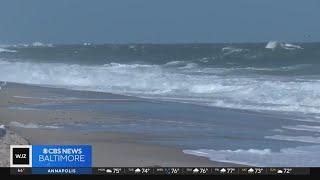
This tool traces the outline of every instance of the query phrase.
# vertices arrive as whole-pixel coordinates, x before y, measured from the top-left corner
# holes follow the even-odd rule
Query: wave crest
[[[190,154],[209,158],[210,160],[223,162],[243,164],[252,166],[267,167],[267,166],[274,167],[290,166],[301,167],[318,167],[320,164],[319,160],[320,156],[319,152],[320,150],[320,145],[314,146],[305,146],[293,148],[284,148],[279,151],[272,151],[269,149],[253,149],[245,150],[241,149],[235,150],[216,150],[210,149],[188,150],[182,151],[187,154]]]
[[[265,47],[267,49],[271,49],[273,50],[279,48],[288,50],[292,50],[303,49],[301,46],[292,44],[279,42],[275,41],[269,41]]]
[[[126,64],[113,63],[97,66],[58,64],[42,63],[20,62],[10,62],[0,60],[0,81],[4,81],[22,83],[44,85],[49,85],[80,90],[86,90],[108,92],[142,97],[168,99],[180,99],[184,102],[188,101],[206,105],[240,109],[282,111],[300,113],[320,113],[320,101],[315,101],[315,99],[320,99],[320,81],[315,80],[301,81],[294,81],[268,78],[239,76],[224,76],[224,72],[229,73],[230,69],[218,68],[201,68],[191,63],[175,68],[158,65]]]
[[[237,54],[245,52],[246,52],[250,51],[247,49],[243,49],[230,46],[226,47],[225,47],[221,49],[221,50],[224,55]]]
[[[18,52],[16,50],[12,50],[3,48],[0,48],[0,53],[13,53]]]

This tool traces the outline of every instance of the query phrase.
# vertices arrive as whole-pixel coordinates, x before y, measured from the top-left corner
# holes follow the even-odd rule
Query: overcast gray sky
[[[278,40],[295,42],[300,41],[320,41],[320,0],[314,0],[0,0],[0,44],[18,43],[40,41],[54,43],[80,43],[88,41],[99,43],[167,43],[218,42],[257,42],[273,40]]]

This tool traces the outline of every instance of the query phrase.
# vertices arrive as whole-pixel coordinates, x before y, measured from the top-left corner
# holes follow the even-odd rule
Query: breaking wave
[[[33,129],[39,129],[37,128],[46,129],[56,129],[61,128],[60,126],[50,125],[41,125],[33,123],[26,123],[26,124],[14,121],[12,122],[10,122],[10,126],[22,128]]]
[[[0,53],[13,53],[18,52],[16,50],[12,50],[3,48],[0,48]]]
[[[224,76],[233,70],[225,68],[203,68],[199,67],[195,64],[177,61],[168,63],[163,65],[125,64],[115,63],[111,63],[103,65],[72,65],[60,63],[43,63],[21,62],[12,62],[0,60],[0,81],[4,81],[40,85],[48,85],[79,90],[86,90],[115,93],[143,97],[194,103],[199,104],[240,109],[259,110],[270,110],[283,112],[308,113],[320,114],[320,101],[315,101],[315,99],[320,99],[320,83],[317,79],[296,81],[278,77],[248,76]],[[180,67],[171,67],[180,64]]]
[[[267,49],[274,49],[272,50],[279,48],[289,50],[304,49],[301,46],[287,43],[284,43],[276,41],[269,41],[265,47]]]
[[[231,163],[235,163],[253,166],[264,167],[281,167],[286,166],[293,167],[291,166],[300,167],[318,167],[320,164],[319,160],[320,156],[319,150],[320,150],[319,144],[314,146],[307,146],[292,148],[284,148],[279,151],[272,151],[269,149],[252,149],[246,150],[242,149],[234,150],[214,150],[210,149],[188,150],[184,150],[184,153],[199,156],[206,157],[214,161],[218,161]]]

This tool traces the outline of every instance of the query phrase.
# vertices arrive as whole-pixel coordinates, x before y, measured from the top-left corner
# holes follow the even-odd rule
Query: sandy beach
[[[101,101],[113,103],[136,101],[135,98],[103,93],[80,91],[82,92],[62,89],[41,87],[20,84],[8,83],[7,86],[0,91],[0,125],[4,125],[5,129],[0,138],[0,166],[9,166],[9,144],[87,144],[92,145],[93,151],[93,166],[99,167],[116,166],[120,167],[131,166],[201,166],[205,167],[218,166],[237,166],[234,164],[223,163],[211,161],[206,158],[184,154],[180,148],[173,146],[158,145],[151,143],[145,143],[145,141],[152,140],[151,136],[139,133],[122,133],[103,131],[89,131],[85,129],[64,129],[59,127],[65,124],[81,124],[92,123],[93,119],[97,123],[101,123],[108,124],[109,121],[123,121],[124,123],[129,120],[115,114],[107,116],[96,111],[92,110],[83,111],[79,110],[60,110],[54,109],[50,110],[27,108],[20,108],[26,106],[53,103],[68,104],[75,104],[87,103],[91,101]],[[71,94],[79,97],[83,97],[82,99],[70,98],[71,99],[57,98],[61,94]]]

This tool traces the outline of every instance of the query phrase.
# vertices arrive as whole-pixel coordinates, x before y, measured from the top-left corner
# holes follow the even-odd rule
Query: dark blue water
[[[56,86],[80,90],[87,90],[113,93],[141,97],[213,106],[260,111],[275,111],[283,113],[293,113],[304,114],[308,116],[320,117],[320,43],[300,43],[292,44],[275,42],[267,43],[219,44],[137,44],[111,45],[50,45],[34,46],[20,45],[2,48],[0,55],[0,80],[5,81],[31,84]]]
[[[267,42],[265,43],[219,44],[145,44],[101,45],[71,45],[13,46],[0,48],[0,81],[4,81],[81,90],[112,93],[142,98],[137,101],[106,103],[81,103],[40,105],[32,108],[51,109],[97,110],[106,114],[106,119],[110,114],[119,116],[119,121],[114,121],[103,124],[74,125],[64,124],[65,128],[75,129],[80,128],[98,130],[145,133],[155,136],[151,141],[158,143],[173,144],[188,149],[187,153],[204,156],[213,160],[237,162],[254,165],[319,166],[320,116],[320,43],[295,43]],[[67,97],[74,96],[72,92]]]

